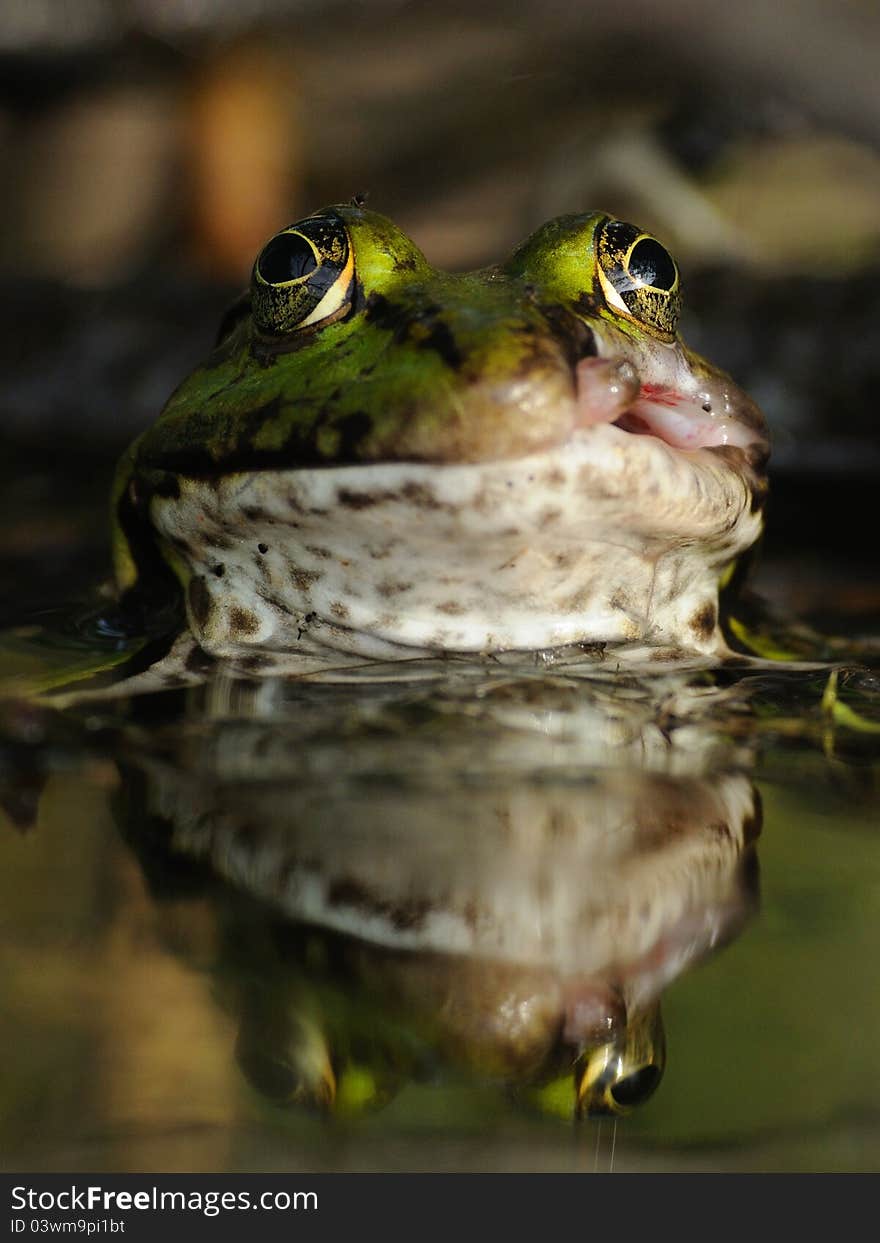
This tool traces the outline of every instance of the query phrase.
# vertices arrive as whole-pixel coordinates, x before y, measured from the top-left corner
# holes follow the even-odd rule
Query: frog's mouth
[[[677,450],[714,449],[727,446],[746,452],[753,463],[767,451],[762,417],[753,405],[744,401],[742,393],[734,403],[731,390],[706,385],[702,388],[692,379],[688,390],[671,384],[644,381],[629,360],[594,356],[581,359],[575,367],[576,399],[577,404],[576,419],[579,427],[610,424],[631,435],[650,436]]]

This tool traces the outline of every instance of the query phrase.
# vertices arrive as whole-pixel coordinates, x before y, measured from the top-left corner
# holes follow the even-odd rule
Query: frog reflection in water
[[[184,592],[190,629],[204,651],[221,658],[261,650],[344,659],[555,649],[592,642],[666,645],[714,656],[726,652],[718,611],[718,582],[760,532],[768,438],[761,413],[728,377],[689,351],[677,336],[680,290],[676,263],[656,238],[601,213],[562,217],[542,226],[501,265],[458,276],[436,271],[393,223],[355,203],[320,211],[273,237],[255,262],[250,292],[229,312],[215,353],[175,392],[158,422],[133,445],[120,465],[114,495],[116,575],[123,598],[148,612],[164,592]]]
[[[413,1081],[501,1084],[523,1103],[562,1116],[628,1112],[658,1088],[666,1057],[658,998],[669,983],[737,932],[754,908],[754,852],[760,812],[750,780],[728,767],[748,757],[718,753],[712,727],[658,728],[652,701],[578,679],[556,686],[536,679],[524,701],[520,679],[502,678],[446,698],[427,688],[389,687],[380,709],[373,686],[331,697],[329,687],[259,684],[262,708],[250,718],[222,696],[182,739],[161,738],[152,755],[139,737],[125,775],[125,830],[145,860],[165,859],[159,882],[195,861],[248,896],[244,903],[227,888],[210,890],[222,947],[214,967],[218,995],[238,1020],[237,1058],[249,1081],[274,1102],[345,1113],[382,1105]],[[690,692],[677,686],[672,697],[683,712]]]

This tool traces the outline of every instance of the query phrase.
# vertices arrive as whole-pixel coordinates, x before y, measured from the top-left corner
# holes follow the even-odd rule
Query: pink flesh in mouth
[[[748,429],[732,420],[715,417],[705,409],[700,397],[688,395],[660,385],[640,384],[635,368],[626,361],[591,357],[580,362],[577,367],[578,424],[585,427],[608,422],[631,434],[653,436],[675,449],[691,450],[722,445],[734,445],[745,449],[755,439]]]

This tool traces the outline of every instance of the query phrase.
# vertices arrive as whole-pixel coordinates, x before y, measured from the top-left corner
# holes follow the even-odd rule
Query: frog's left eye
[[[593,1115],[626,1114],[644,1102],[654,1093],[662,1078],[663,1064],[661,1059],[651,1058],[640,1064],[628,1060],[625,1056],[612,1058],[603,1066],[598,1058],[601,1068],[597,1074],[597,1058],[588,1060],[586,1072],[577,1088],[578,1102],[577,1109],[579,1113]]]
[[[274,335],[290,333],[338,319],[350,309],[354,287],[354,262],[347,231],[341,218],[335,212],[326,212],[292,225],[270,240],[259,255],[254,266],[251,284],[254,322],[260,331]]]
[[[634,1070],[608,1087],[609,1107],[612,1101],[618,1112],[625,1112],[641,1104],[651,1096],[659,1084],[662,1072],[657,1065],[650,1063]]]
[[[599,228],[596,241],[597,269],[600,283],[607,303],[622,314],[667,339],[674,337],[680,312],[681,301],[680,282],[677,265],[669,253],[657,240],[634,225],[614,220],[606,220]]]

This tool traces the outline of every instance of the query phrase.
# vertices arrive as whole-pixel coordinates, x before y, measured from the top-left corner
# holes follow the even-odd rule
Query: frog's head
[[[135,586],[152,565],[169,564],[186,588],[190,622],[203,647],[221,655],[246,644],[299,647],[308,642],[375,655],[398,649],[488,650],[548,647],[590,640],[648,639],[706,650],[718,649],[717,582],[724,569],[760,532],[767,439],[761,412],[730,379],[687,350],[677,334],[681,287],[676,263],[659,242],[636,227],[597,213],[556,218],[532,235],[503,265],[464,275],[438,272],[392,222],[355,204],[330,208],[285,229],[265,245],[254,266],[250,290],[226,318],[216,352],[175,392],[158,423],[131,448],[117,485],[117,574],[123,590]]]

